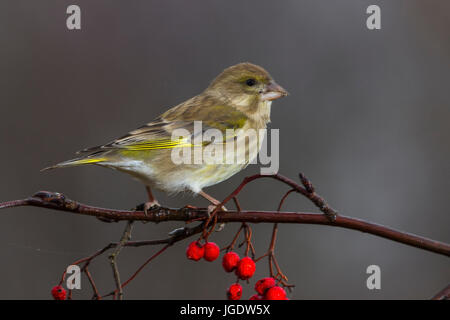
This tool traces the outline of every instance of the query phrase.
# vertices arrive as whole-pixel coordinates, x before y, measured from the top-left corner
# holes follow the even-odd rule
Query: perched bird
[[[152,207],[159,205],[152,193],[151,187],[171,193],[191,191],[204,197],[216,206],[220,202],[204,192],[203,188],[222,182],[243,169],[257,156],[261,145],[260,138],[255,144],[242,147],[237,142],[237,153],[245,156],[246,161],[239,163],[189,163],[175,164],[172,160],[172,149],[181,147],[204,148],[211,144],[224,145],[244,139],[243,131],[265,129],[270,119],[271,102],[274,100],[287,95],[286,91],[274,81],[267,71],[261,67],[250,63],[240,63],[226,69],[200,94],[170,109],[151,122],[107,144],[79,151],[80,157],[54,165],[42,170],[91,164],[114,169],[130,174],[145,184],[149,200],[145,205],[145,212]],[[209,129],[215,129],[224,134],[225,138],[196,145],[190,140],[173,138],[172,134],[178,129],[185,129],[192,133],[196,121],[202,121],[202,133]],[[236,134],[231,138],[225,134],[227,130],[235,129]]]

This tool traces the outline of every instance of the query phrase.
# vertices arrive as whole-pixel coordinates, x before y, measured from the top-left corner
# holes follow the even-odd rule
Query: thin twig
[[[122,236],[120,240],[115,249],[109,256],[110,263],[113,270],[113,274],[116,285],[117,291],[118,296],[119,300],[123,300],[123,292],[120,279],[120,274],[117,265],[117,260],[116,262],[117,257],[119,254],[125,243],[129,241],[131,237],[131,233],[133,221],[128,221]]]
[[[92,289],[94,293],[93,298],[93,299],[98,300],[102,299],[101,298],[101,297],[96,286],[94,281],[87,267],[86,268],[85,266],[84,271],[88,279]]]
[[[290,290],[294,285],[287,283],[288,279],[287,277],[281,270],[275,256],[275,246],[278,230],[278,223],[274,223],[272,233],[270,244],[268,249],[266,253],[262,256],[256,259],[255,261],[259,261],[265,257],[268,257],[269,268],[270,276],[275,279],[285,287],[286,287]],[[296,191],[295,189],[291,189],[284,194],[279,203],[277,211],[279,213],[284,203],[290,194]],[[314,190],[311,183],[311,185],[305,185],[308,192],[314,192]],[[277,274],[275,274],[273,268],[273,264],[277,270]],[[302,178],[302,183],[306,182]]]
[[[147,260],[135,271],[131,277],[121,284],[120,289],[121,290],[117,289],[103,296],[103,297],[114,296],[127,285],[133,280],[134,280],[139,273],[143,270],[146,265],[162,253],[168,248],[173,245],[177,242],[196,234],[201,232],[203,229],[203,223],[197,226],[192,228],[184,228],[175,230],[172,236],[166,240],[162,240],[166,244],[163,248],[158,251]],[[158,243],[147,241],[147,243],[155,244],[159,244],[163,242]]]

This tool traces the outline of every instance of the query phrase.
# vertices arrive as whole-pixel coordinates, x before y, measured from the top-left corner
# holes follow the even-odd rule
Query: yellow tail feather
[[[59,168],[88,164],[93,164],[105,161],[108,159],[104,158],[86,158],[84,159],[79,159],[69,160],[43,169],[40,171],[44,171],[52,169]]]

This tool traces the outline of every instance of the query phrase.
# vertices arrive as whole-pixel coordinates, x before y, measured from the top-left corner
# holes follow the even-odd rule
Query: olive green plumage
[[[137,178],[147,185],[169,192],[176,192],[188,190],[199,192],[205,187],[221,182],[243,169],[249,163],[223,164],[176,164],[171,161],[171,153],[173,148],[181,145],[181,141],[172,140],[172,132],[177,129],[186,129],[193,133],[194,121],[201,121],[203,131],[213,128],[218,130],[225,135],[227,129],[264,129],[270,120],[270,113],[271,101],[287,94],[282,88],[275,83],[267,71],[260,67],[249,63],[241,63],[226,69],[200,94],[170,109],[149,123],[107,144],[79,151],[80,158],[67,161],[45,169],[73,166],[84,164],[93,164],[118,170],[125,172]],[[256,156],[260,146],[260,140],[254,150],[240,150],[245,152],[250,161]],[[215,143],[228,143],[225,138],[224,141]]]

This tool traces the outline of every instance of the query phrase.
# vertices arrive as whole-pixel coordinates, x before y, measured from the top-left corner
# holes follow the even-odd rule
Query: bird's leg
[[[150,187],[148,186],[146,186],[146,190],[148,198],[148,201],[144,203],[138,205],[133,209],[131,210],[140,211],[144,211],[144,213],[147,217],[149,211],[152,209],[156,209],[160,207],[160,205],[153,195],[153,194]]]
[[[203,191],[200,191],[198,194],[213,204],[211,205],[209,205],[208,208],[208,215],[209,219],[211,217],[211,213],[221,204],[221,202]],[[225,223],[221,223],[217,228],[216,231],[220,231],[224,229]],[[227,211],[226,207],[224,206],[220,207],[223,211]]]
[[[150,187],[148,186],[146,186],[146,190],[148,197],[148,202],[145,203],[143,209],[146,216],[147,216],[149,210],[152,209],[160,207],[160,205],[153,195],[153,194]]]
[[[221,204],[221,202],[208,194],[203,191],[200,191],[198,194],[202,196],[202,197],[206,199],[214,205],[215,207]],[[225,207],[223,205],[222,208],[225,211],[227,211]]]

